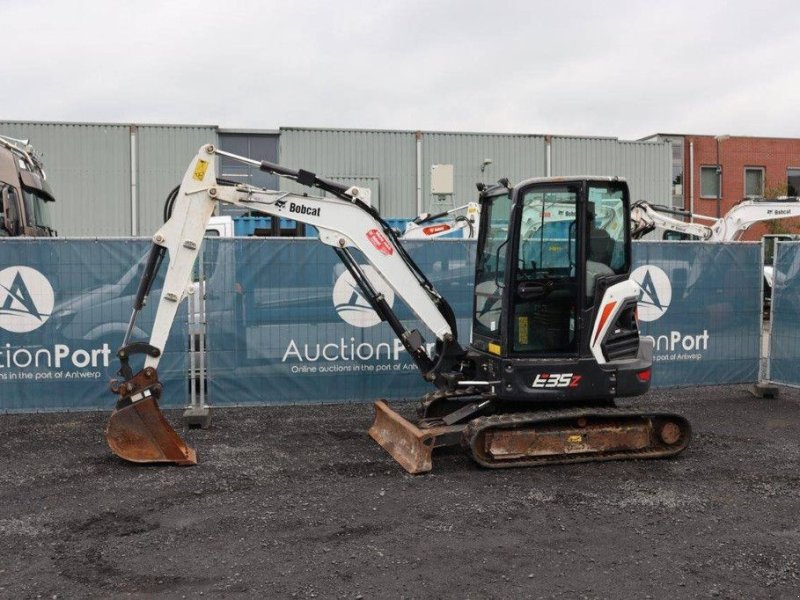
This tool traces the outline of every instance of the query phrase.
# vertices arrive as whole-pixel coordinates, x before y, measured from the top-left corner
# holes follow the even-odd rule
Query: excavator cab
[[[636,396],[648,391],[650,379],[651,345],[641,342],[635,315],[637,295],[603,301],[608,289],[627,281],[631,263],[631,244],[628,226],[629,195],[626,182],[615,178],[575,179],[531,179],[509,189],[499,185],[482,192],[483,227],[478,238],[472,340],[470,356],[487,380],[503,379],[497,390],[499,400],[532,401],[608,402],[617,396]]]

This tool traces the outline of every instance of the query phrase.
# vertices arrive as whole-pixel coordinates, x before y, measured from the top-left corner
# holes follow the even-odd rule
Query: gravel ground
[[[192,430],[185,435],[197,449],[201,464],[193,468],[132,466],[110,455],[101,436],[107,414],[0,415],[0,598],[148,597],[378,598],[688,598],[800,598],[800,391],[782,388],[779,400],[756,400],[742,387],[718,387],[652,393],[647,397],[689,416],[696,433],[691,447],[675,460],[618,462],[497,471],[481,470],[458,451],[436,455],[431,475],[408,476],[365,434],[373,412],[369,405],[356,405],[217,410],[211,431]]]

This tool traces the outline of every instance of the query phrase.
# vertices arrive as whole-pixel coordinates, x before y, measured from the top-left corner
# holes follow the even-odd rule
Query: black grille
[[[635,300],[623,309],[601,344],[601,348],[606,359],[610,361],[623,359],[636,358],[639,347],[639,332],[635,314],[636,305]]]
[[[621,331],[617,334],[609,334],[606,338],[601,347],[607,360],[611,361],[620,359],[633,358],[637,356],[639,344],[639,336],[638,331]]]

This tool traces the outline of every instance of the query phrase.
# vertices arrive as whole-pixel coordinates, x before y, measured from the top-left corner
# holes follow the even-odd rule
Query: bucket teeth
[[[121,400],[109,419],[105,432],[106,439],[110,448],[116,455],[125,460],[138,463],[172,463],[180,465],[193,465],[197,463],[195,450],[189,447],[165,419],[158,405],[157,396],[161,389],[154,369],[148,369],[139,373],[120,387]]]

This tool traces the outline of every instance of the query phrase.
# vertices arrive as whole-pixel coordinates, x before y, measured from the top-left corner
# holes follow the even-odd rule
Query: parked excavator
[[[744,200],[734,206],[721,218],[716,218],[642,201],[635,202],[631,208],[632,239],[640,239],[645,235],[653,231],[660,230],[667,240],[671,233],[678,234],[684,239],[694,239],[702,241],[727,242],[739,240],[746,230],[755,223],[777,219],[800,217],[800,197],[781,197],[774,199],[754,199]],[[683,219],[704,221],[709,224],[687,222]]]
[[[405,229],[400,236],[400,239],[434,239],[457,232],[461,232],[461,239],[475,239],[477,235],[480,215],[479,203],[471,202],[467,204],[435,214],[423,213],[407,223]],[[465,214],[458,214],[463,210]]]
[[[691,427],[683,416],[666,411],[615,408],[615,398],[643,395],[650,387],[653,341],[639,333],[636,311],[639,289],[629,278],[631,257],[628,184],[617,177],[527,179],[513,186],[505,178],[493,185],[478,184],[481,216],[478,239],[471,343],[464,348],[459,342],[454,311],[404,249],[393,230],[370,204],[369,190],[323,179],[314,173],[238,156],[208,145],[201,148],[187,170],[174,201],[170,219],[155,233],[135,301],[129,329],[117,354],[123,379],[110,385],[119,398],[105,432],[110,448],[120,457],[134,462],[196,464],[196,453],[171,427],[157,407],[162,388],[156,370],[180,302],[194,289],[189,282],[207,224],[217,204],[221,202],[274,216],[291,218],[316,227],[321,242],[332,247],[352,275],[375,312],[392,328],[424,376],[436,389],[420,400],[419,420],[413,424],[378,399],[370,435],[409,473],[431,471],[433,448],[461,444],[481,466],[496,468],[677,455],[690,443]],[[330,194],[320,197],[217,181],[216,159],[222,155]],[[435,344],[427,345],[421,332],[404,325],[352,253],[357,249],[435,337]],[[165,256],[168,266],[149,341],[131,341],[131,331]],[[546,237],[541,221],[549,205],[571,208],[572,213],[557,244]],[[599,227],[599,213],[620,215],[623,222]],[[522,228],[532,214],[540,220],[540,227]],[[135,373],[130,360],[144,356],[144,366]]]
[[[634,203],[631,208],[631,226],[633,239],[641,239],[650,232],[660,232],[663,239],[679,241],[694,240],[722,243],[740,240],[746,230],[756,223],[778,219],[800,217],[800,197],[784,196],[772,199],[747,199],[735,205],[721,219],[641,201]],[[790,240],[798,239],[797,234],[763,235],[765,252],[763,270],[763,311],[765,318],[769,318],[770,310],[774,268],[772,262],[775,239]],[[693,222],[694,218],[703,221],[708,224]]]

